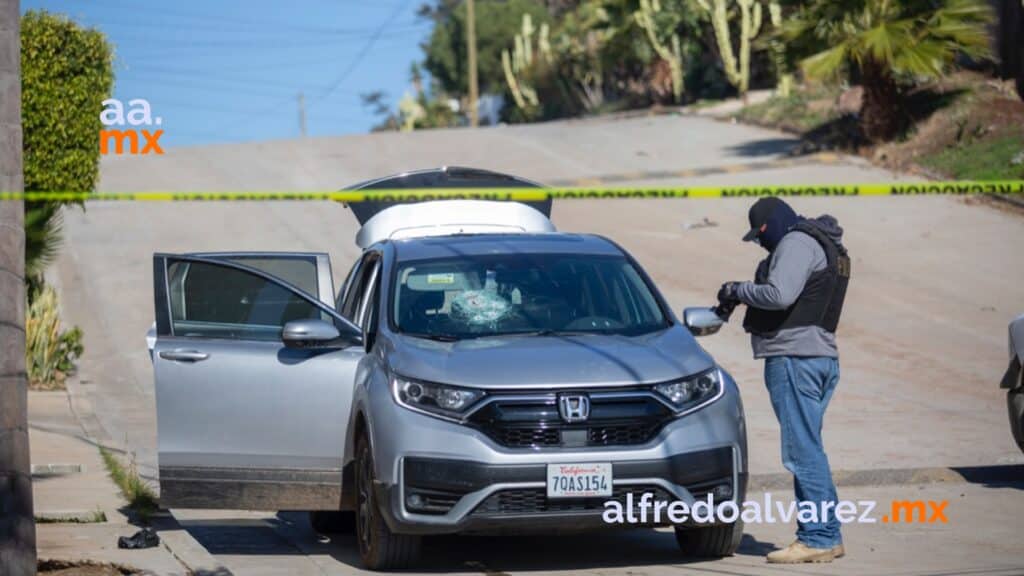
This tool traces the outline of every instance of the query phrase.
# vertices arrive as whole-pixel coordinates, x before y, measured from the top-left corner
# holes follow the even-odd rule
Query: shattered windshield
[[[413,262],[399,266],[391,310],[393,324],[399,332],[440,340],[451,340],[520,334],[608,333],[634,335],[665,328],[666,320],[650,288],[632,264],[622,256],[538,254],[468,256]]]

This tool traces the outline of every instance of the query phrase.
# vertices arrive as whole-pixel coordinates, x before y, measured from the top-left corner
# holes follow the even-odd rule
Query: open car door
[[[216,508],[273,510],[338,510],[341,502],[343,449],[350,411],[355,368],[364,354],[357,327],[334,311],[330,265],[324,254],[268,253],[221,253],[196,255],[154,254],[155,341],[152,349],[156,394],[161,505],[171,508]]]

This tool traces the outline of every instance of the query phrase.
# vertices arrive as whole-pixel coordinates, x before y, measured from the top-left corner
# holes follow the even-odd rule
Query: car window
[[[374,268],[371,263],[376,261],[379,256],[375,253],[366,253],[358,266],[358,271],[354,271],[356,276],[347,282],[348,286],[342,303],[338,311],[347,319],[358,325],[360,320],[359,315],[361,311],[360,305],[362,302],[366,287]]]
[[[379,305],[380,300],[381,270],[378,262],[378,269],[377,273],[373,275],[372,285],[367,293],[366,300],[363,306],[364,310],[362,327],[368,339],[367,345],[371,345],[375,337],[378,327]]]
[[[393,324],[399,331],[428,337],[471,338],[533,332],[554,333],[563,332],[609,333],[633,335],[665,328],[667,321],[651,289],[631,262],[623,256],[559,254],[503,254],[456,257],[406,263],[399,266],[396,287],[390,309]]]
[[[342,312],[344,305],[346,299],[361,267],[364,258],[359,258],[353,265],[348,274],[337,296],[335,310]]]
[[[296,256],[290,255],[286,257],[255,255],[236,255],[226,260],[254,268],[280,279],[312,295],[319,295],[319,287],[317,261],[315,256]]]
[[[321,310],[304,298],[275,282],[245,271],[209,263],[184,261],[171,261],[168,267],[172,332],[174,336],[279,341],[282,327],[292,320],[319,318],[330,320]]]
[[[348,320],[355,322],[361,295],[364,276],[364,265],[368,257],[364,256],[352,271],[355,276],[346,281],[346,287],[343,299],[337,310]]]
[[[365,329],[369,324],[369,319],[373,311],[373,303],[376,287],[379,283],[379,274],[380,262],[378,260],[367,266],[366,283],[364,283],[363,296],[360,303],[357,314],[358,321],[356,324]]]

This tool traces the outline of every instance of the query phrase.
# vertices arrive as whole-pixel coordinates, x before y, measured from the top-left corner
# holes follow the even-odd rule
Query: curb
[[[162,545],[177,561],[183,565],[193,574],[208,576],[233,576],[232,572],[220,562],[201,545],[168,513],[159,516],[152,519],[151,526],[158,534]]]
[[[81,464],[33,464],[31,467],[31,474],[32,478],[46,478],[50,477],[72,475],[84,472],[84,466]]]
[[[36,523],[68,523],[85,524],[104,523],[108,521],[106,514],[101,510],[97,509],[95,510],[74,510],[52,511],[36,511],[35,516]]]
[[[993,194],[989,196],[993,199],[993,200],[1014,206],[1017,208],[1024,208],[1024,200],[1005,195]]]
[[[806,165],[829,165],[851,163],[856,159],[847,155],[828,151],[821,151],[805,154],[790,154],[775,159],[675,170],[662,170],[640,171],[629,173],[607,174],[584,178],[570,178],[552,179],[546,183],[554,187],[578,187],[612,186],[634,181],[694,178],[725,174],[733,174],[767,170]]]
[[[68,399],[69,407],[73,415],[78,422],[86,438],[98,446],[110,447],[120,451],[124,451],[110,445],[113,441],[94,413],[92,401],[88,392],[84,389],[77,376],[65,380],[65,389]]]
[[[161,544],[174,559],[192,573],[207,576],[232,576],[232,572],[225,567],[183,528],[169,512],[153,518],[150,526],[159,533]],[[66,390],[71,411],[78,422],[86,438],[98,447],[105,447],[120,453],[124,453],[123,447],[115,444],[94,413],[92,400],[77,378],[69,378],[66,383]]]
[[[999,484],[1024,481],[1024,465],[994,465],[992,466],[952,467],[856,470],[839,470],[833,472],[833,481],[837,487],[853,487],[953,483]],[[747,489],[751,492],[784,489],[791,489],[793,480],[791,475],[787,473],[755,474],[750,476]]]

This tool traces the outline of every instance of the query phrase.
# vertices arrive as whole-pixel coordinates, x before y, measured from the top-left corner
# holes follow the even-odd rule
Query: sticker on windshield
[[[433,273],[427,275],[427,283],[433,285],[442,284],[440,285],[454,284],[455,280],[454,273]]]

